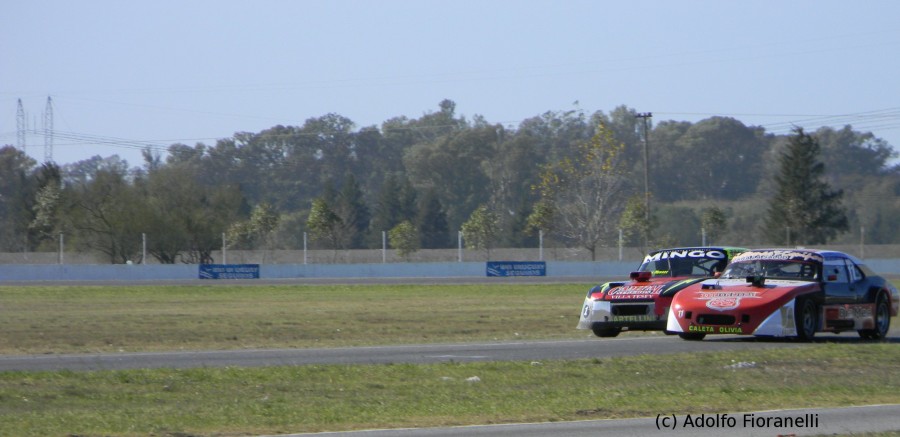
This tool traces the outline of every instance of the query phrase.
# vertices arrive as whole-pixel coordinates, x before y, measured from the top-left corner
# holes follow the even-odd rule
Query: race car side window
[[[862,280],[864,276],[858,266],[849,260],[845,260],[849,272],[850,282],[856,282]]]
[[[833,261],[829,260],[823,265],[826,282],[848,283],[849,281],[847,270],[847,267],[843,261],[844,260],[839,260]]]

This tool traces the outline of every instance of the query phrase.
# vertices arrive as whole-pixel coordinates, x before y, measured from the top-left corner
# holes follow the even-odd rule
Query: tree
[[[619,222],[620,227],[627,238],[637,237],[642,253],[647,253],[649,247],[653,245],[652,234],[652,230],[656,227],[657,223],[654,216],[648,217],[644,195],[634,195],[628,199],[626,205]]]
[[[413,224],[409,221],[405,220],[388,231],[388,235],[391,247],[397,250],[399,255],[408,261],[410,255],[419,249],[420,245],[419,235]]]
[[[77,242],[79,246],[98,251],[104,254],[111,263],[124,263],[135,260],[141,252],[141,234],[150,214],[143,196],[132,186],[127,181],[124,173],[114,167],[99,170],[91,176],[90,180],[79,184],[75,189],[67,215],[78,235]]]
[[[190,245],[186,262],[207,264],[213,262],[212,252],[221,247],[221,234],[239,215],[244,208],[245,200],[239,187],[233,184],[229,184],[218,187],[203,187],[200,195],[186,213],[186,227]]]
[[[535,204],[532,211],[527,220],[526,230],[533,234],[541,231],[545,234],[550,234],[555,230],[556,216],[556,208],[551,198],[540,198]]]
[[[726,229],[727,221],[725,212],[721,209],[715,206],[702,209],[701,216],[701,227],[705,233],[708,242],[716,242]]]
[[[39,189],[36,195],[34,207],[34,219],[28,227],[34,233],[37,240],[49,240],[56,236],[58,229],[58,213],[61,196],[61,192],[58,185],[49,184]]]
[[[339,246],[341,237],[341,228],[343,225],[341,218],[335,213],[327,202],[321,198],[317,198],[313,200],[312,205],[307,222],[307,228],[309,229],[310,235],[314,240],[324,240],[330,243],[336,257],[337,250]]]
[[[416,222],[418,226],[422,247],[428,249],[437,249],[450,247],[449,233],[449,229],[446,216],[441,203],[434,189],[427,191],[421,202],[418,214],[416,218]]]
[[[577,108],[569,111],[548,111],[541,115],[524,120],[519,126],[517,136],[527,136],[537,142],[536,148],[541,156],[545,156],[548,161],[554,162],[570,156],[577,145],[589,140],[592,135],[592,127],[587,121],[583,110]]]
[[[534,241],[530,241],[524,231],[527,226],[527,219],[536,196],[527,188],[537,184],[540,166],[535,164],[542,162],[542,156],[537,153],[536,142],[531,136],[509,136],[506,131],[499,127],[503,140],[497,145],[494,157],[485,161],[483,166],[490,179],[490,198],[489,203],[494,210],[504,212],[500,214],[501,226],[504,230],[501,243],[510,247],[521,247]]]
[[[370,224],[370,234],[371,247],[377,247],[381,241],[382,232],[390,230],[403,221],[415,221],[417,209],[416,203],[417,193],[407,178],[391,173],[385,177],[377,198]]]
[[[343,226],[342,233],[342,245],[350,249],[359,249],[364,247],[366,232],[369,226],[370,214],[368,207],[365,203],[361,189],[353,174],[349,174],[344,183],[335,203],[334,211],[340,219]]]
[[[762,157],[768,146],[760,128],[748,127],[735,119],[723,117],[713,117],[691,125],[667,123],[653,131],[653,141],[650,146],[651,184],[656,198],[665,201],[705,199],[737,199],[749,196],[756,192],[762,169]]]
[[[821,155],[820,159],[828,172],[827,178],[840,183],[840,178],[866,176],[885,173],[889,163],[892,159],[897,157],[897,153],[886,141],[874,137],[873,133],[861,133],[852,130],[851,126],[846,126],[839,130],[828,127],[819,128],[814,134],[821,148]]]
[[[162,264],[173,264],[179,261],[183,253],[187,252],[190,246],[187,228],[192,209],[195,208],[198,189],[193,177],[183,166],[169,165],[148,169],[147,179],[141,183],[149,206],[150,219],[143,230],[147,235],[147,252]]]
[[[0,147],[0,225],[0,249],[7,251],[20,251],[24,248],[28,250],[26,238],[28,234],[28,228],[33,219],[34,212],[31,206],[33,201],[34,185],[32,170],[37,163],[26,154],[11,145]]]
[[[62,178],[59,166],[54,163],[43,163],[36,178],[38,187],[33,206],[34,217],[28,228],[31,239],[37,243],[55,241],[58,233],[62,231],[61,218],[59,213],[62,202],[62,193],[61,186]]]
[[[230,225],[246,214],[244,197],[236,184],[204,184],[205,175],[196,173],[195,162],[185,161],[163,165],[149,170],[145,179],[136,179],[135,185],[138,195],[142,195],[147,206],[147,217],[140,231],[147,234],[147,252],[161,263],[168,264],[179,262],[208,264],[213,262],[212,253],[222,247],[221,234],[228,230]]]
[[[650,190],[655,201],[663,203],[682,199],[686,197],[683,191],[688,179],[694,177],[693,172],[684,170],[691,166],[684,161],[703,157],[684,156],[684,152],[676,144],[679,138],[683,137],[692,125],[688,122],[662,121],[654,124],[651,133],[652,143],[650,147],[652,153],[648,151],[651,159],[650,163],[651,171],[649,179]],[[643,156],[634,159],[633,172],[634,180],[637,184],[637,178],[641,178],[638,186],[643,186]],[[698,196],[691,195],[690,199]]]
[[[498,134],[494,127],[481,127],[447,135],[439,138],[435,142],[418,144],[409,150],[403,158],[414,186],[421,188],[434,188],[439,196],[445,208],[450,228],[458,229],[460,225],[479,205],[488,201],[490,197],[490,179],[486,173],[483,164],[494,157]]]
[[[270,238],[275,229],[278,227],[280,217],[273,207],[267,203],[263,203],[254,207],[249,219],[244,221],[239,221],[231,224],[227,233],[228,241],[234,246],[252,249],[257,248],[261,245],[270,246]]]
[[[615,140],[611,131],[601,124],[590,141],[580,144],[575,159],[566,158],[546,166],[541,174],[541,181],[537,187],[541,196],[541,207],[534,210],[543,217],[532,222],[543,222],[552,216],[553,223],[552,228],[556,230],[558,236],[571,243],[580,245],[591,253],[592,261],[596,256],[596,249],[611,244],[615,238],[620,216],[625,206],[626,192],[625,168],[622,156],[624,144]],[[547,206],[553,208],[551,215],[546,210]]]
[[[486,257],[489,261],[491,252],[495,244],[500,231],[499,222],[500,220],[497,214],[489,209],[486,205],[480,205],[472,214],[467,221],[463,223],[461,228],[467,247],[474,249],[480,249],[485,251]]]
[[[770,242],[788,245],[797,244],[824,244],[849,228],[845,210],[841,202],[843,191],[833,190],[823,179],[825,168],[819,159],[820,147],[817,140],[804,132],[802,128],[795,128],[785,150],[780,154],[779,171],[775,176],[776,193],[771,201],[764,224],[764,232]]]

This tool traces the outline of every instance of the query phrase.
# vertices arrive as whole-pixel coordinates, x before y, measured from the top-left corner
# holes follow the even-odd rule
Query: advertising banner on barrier
[[[260,268],[259,264],[201,264],[199,267],[199,279],[259,279]]]
[[[487,276],[492,277],[530,276],[546,276],[546,262],[542,261],[525,262],[517,261],[499,261],[497,262],[487,262],[486,270]]]

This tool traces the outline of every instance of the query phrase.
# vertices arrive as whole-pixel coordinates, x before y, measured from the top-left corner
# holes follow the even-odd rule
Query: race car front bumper
[[[698,317],[704,317],[704,308],[699,308],[688,310],[682,309],[679,313],[695,313],[690,320],[679,319],[679,314],[673,307],[669,312],[666,330],[673,333],[692,332],[710,334],[739,334],[761,336],[784,337],[791,337],[797,335],[796,321],[794,316],[796,300],[792,298],[789,302],[770,313],[757,325],[740,323],[741,315],[746,313],[733,312],[735,324],[721,325],[697,325],[692,322]]]
[[[593,329],[597,327],[616,327],[637,330],[662,330],[665,326],[666,312],[658,316],[655,311],[655,302],[650,301],[638,302],[614,302],[585,298],[577,329]]]

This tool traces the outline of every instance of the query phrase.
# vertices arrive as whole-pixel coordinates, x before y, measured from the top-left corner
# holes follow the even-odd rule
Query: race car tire
[[[606,338],[615,337],[619,335],[622,329],[618,327],[593,327],[592,330],[596,336]]]
[[[678,333],[678,336],[684,340],[693,341],[699,341],[704,339],[706,335],[705,333],[688,333],[680,332],[682,333]]]
[[[810,299],[798,299],[795,306],[795,318],[797,337],[800,341],[809,341],[813,339],[817,329],[817,312],[815,302]]]
[[[859,330],[858,332],[861,337],[865,339],[880,340],[885,338],[890,327],[890,310],[888,302],[884,295],[880,294],[877,300],[874,315],[874,329],[869,329]]]

